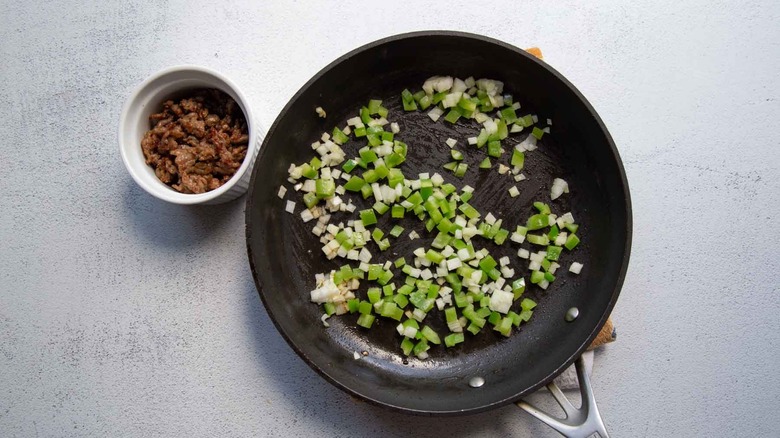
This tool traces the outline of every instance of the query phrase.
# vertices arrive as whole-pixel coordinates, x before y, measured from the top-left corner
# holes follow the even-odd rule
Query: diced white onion
[[[303,183],[302,190],[305,192],[314,192],[316,188],[316,184],[315,180],[309,179],[308,179]]]
[[[462,96],[462,92],[453,92],[446,95],[442,101],[442,105],[445,109],[457,106],[457,105],[460,100]]]
[[[508,313],[513,302],[514,297],[512,293],[501,290],[496,290],[491,294],[489,304],[489,308],[493,311],[505,314]]]
[[[304,209],[300,214],[300,216],[304,223],[306,223],[310,221],[314,218],[311,211],[307,209]]]
[[[537,139],[531,133],[522,142],[515,146],[519,151],[532,151],[537,149]]]
[[[286,204],[285,210],[289,213],[292,214],[294,213],[295,206],[295,202],[293,201],[288,200]]]
[[[452,89],[453,92],[464,92],[469,88],[465,83],[464,81],[458,78],[455,78],[453,82]]]
[[[568,183],[564,180],[560,178],[554,178],[551,189],[551,199],[554,200],[560,197],[564,193],[569,193]]]
[[[453,78],[450,76],[434,76],[425,81],[422,88],[428,94],[433,94],[435,90],[437,93],[449,91],[453,86]]]
[[[510,240],[513,242],[518,243],[523,243],[525,240],[525,235],[520,234],[520,233],[515,232],[510,236]]]
[[[570,267],[569,270],[569,272],[571,272],[575,274],[580,274],[581,271],[584,265],[578,262],[573,262]]]
[[[415,327],[411,326],[405,326],[403,332],[403,336],[413,339],[417,334],[418,330]]]
[[[434,122],[438,121],[442,114],[444,114],[444,110],[438,107],[438,106],[431,109],[433,110],[428,111],[428,117],[430,117]]]
[[[496,122],[491,119],[487,119],[483,124],[484,127],[488,135],[489,134],[493,134],[497,132],[498,128],[498,126]]]
[[[520,248],[522,249],[519,249],[517,254],[519,258],[528,259],[530,256],[530,251],[526,249]]]
[[[447,260],[447,268],[449,271],[453,271],[462,266],[462,263],[460,258],[452,258]]]

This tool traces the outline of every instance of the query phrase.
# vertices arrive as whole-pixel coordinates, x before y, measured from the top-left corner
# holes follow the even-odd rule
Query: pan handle
[[[565,413],[566,417],[562,419],[551,416],[523,400],[516,403],[519,407],[565,436],[573,438],[586,438],[596,435],[602,438],[609,438],[606,429],[597,407],[595,397],[586,370],[583,358],[579,357],[575,362],[582,402],[582,406],[578,409],[574,407],[555,383],[551,382],[546,386]]]

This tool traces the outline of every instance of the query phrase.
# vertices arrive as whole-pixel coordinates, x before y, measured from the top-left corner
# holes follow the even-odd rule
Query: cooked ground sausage
[[[218,188],[234,175],[246,156],[248,144],[248,130],[245,118],[236,102],[228,95],[218,89],[200,89],[193,91],[192,95],[177,102],[170,100],[163,103],[162,112],[150,115],[150,129],[144,136],[141,145],[146,161],[154,170],[156,175],[162,182],[183,193],[203,193]]]

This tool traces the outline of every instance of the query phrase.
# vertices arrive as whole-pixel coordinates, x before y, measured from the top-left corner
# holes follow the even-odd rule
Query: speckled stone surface
[[[230,76],[248,94],[262,123],[268,127],[293,93],[320,68],[354,47],[391,34],[434,27],[484,33],[522,47],[542,46],[548,62],[578,86],[604,118],[625,161],[632,192],[635,222],[633,255],[624,290],[613,315],[620,339],[597,354],[594,385],[605,421],[613,436],[777,436],[776,401],[780,388],[780,305],[777,221],[780,217],[780,141],[776,131],[780,117],[780,2],[667,1],[652,2],[504,2],[485,4],[457,1],[424,7],[418,2],[332,2],[220,2],[0,2],[0,147],[3,164],[0,203],[0,436],[344,436],[557,436],[550,429],[512,406],[471,417],[426,419],[388,412],[354,400],[321,379],[298,358],[275,331],[256,294],[245,255],[242,199],[224,206],[189,208],[164,204],[136,188],[120,162],[115,132],[121,104],[132,88],[151,73],[173,64],[194,63],[212,67]],[[538,393],[532,400],[550,406]]]

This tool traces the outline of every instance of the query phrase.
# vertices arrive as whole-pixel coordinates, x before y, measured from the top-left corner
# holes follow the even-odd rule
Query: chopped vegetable
[[[525,160],[525,156],[523,152],[516,149],[513,149],[513,154],[511,160],[511,165],[516,168],[521,169],[523,168]]]
[[[577,235],[572,233],[568,237],[564,245],[567,249],[568,250],[572,250],[579,244],[580,240]]]
[[[458,163],[454,172],[455,176],[462,178],[465,174],[468,166],[464,163]]]
[[[377,222],[376,216],[373,210],[369,209],[370,210],[362,210],[360,213],[361,220],[363,225],[366,226],[374,224],[378,223]]]
[[[568,184],[565,180],[559,178],[555,178],[551,187],[551,199],[554,200],[560,197],[564,193],[569,193],[569,189]]]
[[[409,147],[399,139],[400,125],[388,119],[390,112],[379,99],[372,99],[342,126],[333,127],[310,146],[317,153],[310,161],[289,166],[288,179],[307,207],[299,212],[303,222],[317,221],[311,231],[321,240],[323,253],[329,260],[338,257],[360,264],[358,268],[345,265],[327,275],[317,274],[317,288],[311,292],[311,301],[322,305],[321,323],[333,315],[358,313],[358,326],[370,329],[378,318],[393,322],[399,336],[401,353],[423,359],[437,349],[452,348],[465,341],[464,332],[479,333],[489,321],[493,330],[510,337],[513,328],[530,321],[536,302],[522,298],[527,281],[508,257],[495,258],[483,244],[490,240],[499,245],[510,242],[542,246],[533,252],[520,247],[517,257],[529,259],[530,282],[546,290],[554,281],[564,247],[571,252],[579,243],[578,226],[569,212],[558,217],[546,203],[533,203],[537,211],[519,225],[514,217],[499,218],[488,212],[484,216],[470,203],[476,192],[469,185],[459,189],[437,173],[423,173],[412,177],[401,172]],[[535,114],[517,115],[520,105],[512,95],[503,92],[503,82],[438,76],[428,79],[418,91],[402,90],[401,101],[404,111],[424,110],[434,123],[441,117],[451,124],[461,123],[461,119],[472,119],[481,125],[467,143],[485,151],[478,167],[488,170],[496,159],[499,175],[511,175],[516,182],[524,179],[525,152],[533,151],[550,126],[536,127],[539,118]],[[398,222],[418,219],[436,238],[414,250],[414,256],[381,256],[405,230]],[[465,177],[468,168],[463,151],[455,149],[457,139],[446,138],[452,160],[442,166],[459,178]],[[531,134],[513,148],[507,164],[502,144],[510,134],[533,127]],[[282,200],[287,196],[285,210],[294,214],[296,205],[282,185],[277,194]],[[389,212],[387,220],[395,223],[387,234],[378,227],[379,216]],[[435,313],[445,314],[446,332],[436,332]],[[356,156],[348,157],[341,146],[358,140]],[[370,207],[359,211],[351,198],[359,193]],[[557,178],[552,185],[563,193],[569,192],[566,182]],[[335,220],[334,212],[352,213],[353,217]],[[507,189],[513,199],[521,193],[516,185]],[[408,235],[411,241],[421,237],[414,229]],[[582,268],[575,262],[568,269],[573,272]]]

